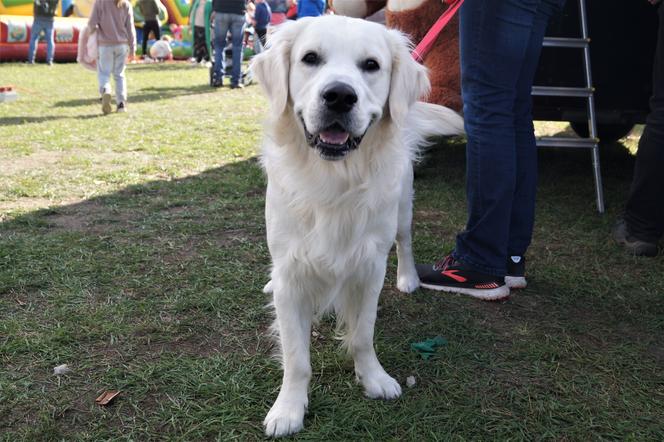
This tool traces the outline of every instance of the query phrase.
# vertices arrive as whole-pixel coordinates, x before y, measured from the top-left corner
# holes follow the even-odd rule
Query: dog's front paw
[[[273,289],[273,285],[272,280],[271,280],[267,282],[263,289],[263,293],[268,294],[272,293],[274,291]]]
[[[370,398],[375,399],[394,399],[400,396],[402,391],[399,383],[385,372],[382,370],[379,372],[373,373],[369,375],[360,377],[360,381],[365,389],[365,395]]]
[[[299,401],[292,401],[280,400],[279,397],[268,413],[263,423],[266,436],[275,438],[285,436],[296,433],[302,429],[305,410],[307,404]]]
[[[403,275],[397,277],[397,287],[399,291],[406,293],[410,293],[416,290],[420,285],[420,281],[416,273],[413,275]]]

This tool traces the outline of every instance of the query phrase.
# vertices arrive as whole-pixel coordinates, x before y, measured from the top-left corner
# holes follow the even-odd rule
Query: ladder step
[[[551,37],[545,37],[543,43],[543,47],[573,48],[585,48],[589,46],[590,40],[589,38],[573,38]]]
[[[599,139],[566,137],[536,137],[536,143],[538,147],[559,147],[582,148],[594,148],[598,145]]]
[[[594,88],[580,87],[559,87],[537,86],[533,86],[532,91],[532,95],[543,96],[550,96],[573,97],[591,97],[594,91]]]

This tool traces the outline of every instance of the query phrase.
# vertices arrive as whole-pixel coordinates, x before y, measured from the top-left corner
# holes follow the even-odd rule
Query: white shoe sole
[[[421,283],[421,287],[433,290],[462,294],[470,296],[479,299],[489,301],[495,301],[507,298],[510,294],[510,288],[506,285],[501,286],[493,289],[478,289],[455,287],[431,285],[429,284]]]
[[[507,286],[511,289],[525,289],[527,286],[527,282],[525,277],[507,276],[505,276],[505,282]]]
[[[111,106],[111,97],[110,93],[104,93],[102,96],[102,111],[104,115],[110,114],[112,109]]]

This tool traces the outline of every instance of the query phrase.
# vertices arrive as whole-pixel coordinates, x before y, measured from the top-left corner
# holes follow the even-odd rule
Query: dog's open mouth
[[[340,123],[336,122],[326,128],[316,135],[309,133],[303,120],[303,125],[305,129],[305,133],[308,144],[312,147],[318,149],[321,157],[326,160],[339,160],[345,157],[351,151],[357,148],[362,140],[363,136],[353,137]]]

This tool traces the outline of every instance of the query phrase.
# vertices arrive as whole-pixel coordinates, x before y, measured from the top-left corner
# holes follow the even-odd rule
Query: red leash
[[[462,4],[464,0],[445,0],[449,7],[443,12],[441,16],[434,24],[421,41],[411,53],[412,56],[417,62],[422,63],[424,58],[431,48],[434,42],[444,27],[448,24]]]

